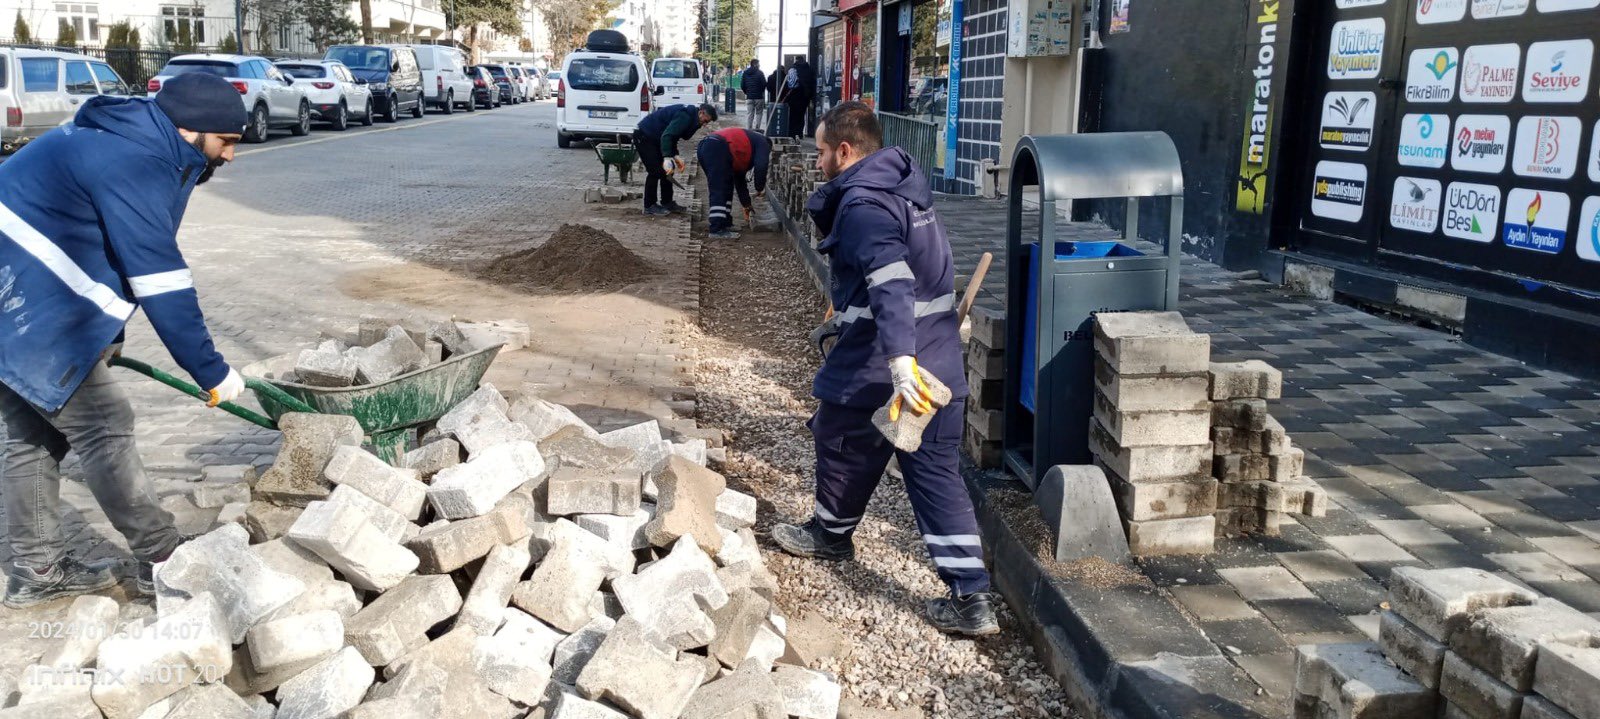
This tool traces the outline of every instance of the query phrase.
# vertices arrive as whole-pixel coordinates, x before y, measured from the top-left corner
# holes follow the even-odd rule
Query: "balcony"
[[[447,28],[445,14],[440,6],[449,0],[372,0],[373,27],[375,32],[404,39],[432,39],[444,35]]]

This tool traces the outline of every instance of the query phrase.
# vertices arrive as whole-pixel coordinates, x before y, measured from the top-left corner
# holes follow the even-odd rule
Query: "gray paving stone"
[[[1307,599],[1315,597],[1298,578],[1283,567],[1243,567],[1218,570],[1220,575],[1236,588],[1242,598],[1253,602],[1278,599]]]
[[[1169,588],[1174,598],[1190,612],[1205,621],[1245,619],[1260,616],[1230,585],[1220,584],[1218,585],[1184,586],[1173,586]]]

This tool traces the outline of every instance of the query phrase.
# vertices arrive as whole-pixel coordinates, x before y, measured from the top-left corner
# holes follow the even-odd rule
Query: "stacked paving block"
[[[795,138],[772,138],[772,148],[770,161],[769,190],[773,203],[781,207],[785,215],[791,220],[807,242],[814,246],[823,238],[815,235],[814,223],[808,222],[804,204],[826,181],[817,165],[817,153],[805,151]]]
[[[1128,536],[1130,551],[1137,556],[1210,553],[1213,547],[1217,483],[1211,475],[1211,404],[1208,396],[1209,336],[1192,332],[1178,312],[1099,313],[1095,327],[1095,364],[1093,418],[1090,424],[1090,449],[1111,483]]]
[[[1259,360],[1227,363],[1211,363],[1208,369],[1212,440],[1214,447],[1213,476],[1219,481],[1215,527],[1219,536],[1249,533],[1277,536],[1285,515],[1292,513],[1319,516],[1325,514],[1327,499],[1322,489],[1303,476],[1304,452],[1293,446],[1282,425],[1269,412],[1268,401],[1282,397],[1282,372]]]
[[[1465,719],[1600,719],[1600,620],[1490,573],[1470,568],[1433,569],[1401,567],[1392,572],[1388,608],[1380,618],[1380,641],[1376,644],[1304,645],[1297,649],[1294,719],[1329,717],[1441,717]]]
[[[970,393],[967,402],[963,449],[981,468],[994,469],[1001,467],[1003,428],[1005,349],[1005,315],[1003,311],[975,306],[970,313],[971,336],[966,346],[966,375]]]

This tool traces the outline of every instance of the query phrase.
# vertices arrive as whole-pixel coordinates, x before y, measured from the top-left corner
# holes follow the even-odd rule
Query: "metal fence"
[[[885,146],[899,146],[917,162],[925,173],[931,173],[937,160],[937,145],[939,124],[889,112],[879,112],[878,117],[883,130]]]

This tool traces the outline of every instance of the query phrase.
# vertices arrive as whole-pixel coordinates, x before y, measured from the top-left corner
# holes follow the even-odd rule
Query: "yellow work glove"
[[[895,394],[890,404],[889,415],[890,421],[897,421],[902,405],[908,407],[913,414],[922,415],[933,409],[931,392],[922,378],[914,357],[910,356],[901,356],[890,359],[890,367]]]
[[[209,390],[209,396],[208,407],[214,407],[224,402],[231,402],[239,397],[246,388],[244,380],[236,371],[230,368],[228,373],[220,385]]]

